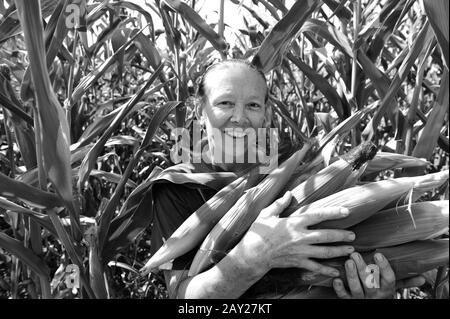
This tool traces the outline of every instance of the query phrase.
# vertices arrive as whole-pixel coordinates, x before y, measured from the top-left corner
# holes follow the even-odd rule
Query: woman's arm
[[[187,271],[166,271],[165,276],[171,298],[236,298],[240,296],[272,268],[300,267],[334,277],[340,275],[336,269],[322,265],[309,258],[330,258],[348,255],[353,252],[353,247],[347,246],[317,246],[313,244],[348,241],[354,240],[354,234],[345,230],[309,230],[307,227],[321,222],[325,220],[347,217],[348,210],[337,208],[326,208],[305,213],[300,216],[281,218],[277,217],[287,206],[291,199],[291,195],[288,191],[287,194],[262,211],[260,215],[240,242],[218,263],[208,270],[193,277],[187,277]]]
[[[238,244],[234,249],[217,264],[208,270],[193,277],[187,277],[188,271],[164,271],[169,292],[170,298],[189,299],[193,299],[214,298],[218,299],[225,298],[237,298],[262,277],[268,270],[267,268],[256,264],[249,264],[250,260],[243,257],[245,252],[240,249]]]

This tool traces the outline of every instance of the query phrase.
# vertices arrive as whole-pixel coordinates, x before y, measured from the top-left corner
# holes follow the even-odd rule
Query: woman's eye
[[[252,103],[248,104],[248,107],[254,110],[259,110],[261,107],[261,105],[257,103]]]
[[[224,107],[233,107],[234,105],[234,103],[230,101],[221,101],[223,102],[219,102],[218,105]]]

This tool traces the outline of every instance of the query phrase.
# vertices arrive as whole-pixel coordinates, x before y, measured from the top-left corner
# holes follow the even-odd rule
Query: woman
[[[346,230],[308,230],[308,227],[325,220],[343,218],[348,214],[348,210],[337,207],[308,212],[299,217],[278,218],[278,216],[289,203],[292,195],[288,191],[284,196],[263,210],[239,243],[219,262],[211,268],[193,277],[187,277],[187,273],[196,249],[176,259],[170,264],[163,265],[167,286],[171,298],[237,298],[241,296],[270,270],[276,268],[299,267],[333,277],[340,276],[336,269],[322,265],[312,259],[351,256],[345,265],[350,291],[346,291],[341,280],[334,280],[334,290],[340,298],[391,298],[395,290],[395,276],[386,259],[378,254],[375,262],[380,268],[380,288],[365,288],[362,284],[368,275],[364,261],[351,245],[356,235]],[[252,165],[252,163],[224,162],[222,156],[228,142],[236,143],[243,138],[244,150],[234,150],[233,159],[236,159],[240,151],[247,154],[251,151],[246,135],[241,132],[270,126],[270,110],[267,105],[268,89],[264,75],[252,66],[241,60],[229,60],[215,64],[206,71],[199,85],[196,112],[197,116],[204,124],[208,139],[208,154],[211,164],[191,165],[181,165],[180,170],[187,173],[204,172],[232,172],[238,176]],[[152,232],[152,251],[155,252],[189,215],[215,194],[217,190],[204,183],[200,185],[193,183],[157,183],[153,189],[153,210],[155,214]],[[335,246],[327,246],[323,244],[348,241],[349,245]]]

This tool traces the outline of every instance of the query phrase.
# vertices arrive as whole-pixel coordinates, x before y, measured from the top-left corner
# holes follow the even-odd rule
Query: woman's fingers
[[[390,265],[388,261],[382,254],[378,253],[377,252],[374,256],[375,261],[378,266],[380,270],[380,279],[385,282],[383,283],[386,285],[394,285],[395,283],[395,274]]]
[[[372,266],[368,266],[360,254],[355,252],[350,255],[351,259],[353,260],[355,264],[361,281],[363,285],[364,290],[367,291],[370,289],[380,288],[379,285],[379,273],[378,269],[374,269]]]
[[[338,277],[340,272],[336,269],[332,267],[326,266],[314,261],[307,259],[306,259],[301,262],[299,266],[315,273],[318,273],[326,276],[333,277]]]
[[[357,268],[355,262],[351,259],[350,259],[346,261],[345,266],[347,280],[351,295],[355,298],[362,299],[365,297],[364,293],[359,277]]]
[[[342,299],[351,299],[351,295],[347,292],[341,279],[334,279],[333,282],[333,287],[338,297]]]
[[[417,277],[407,278],[409,279],[398,280],[396,283],[396,287],[397,289],[401,289],[415,287],[419,287],[425,284],[426,280],[423,276],[415,276]]]
[[[298,216],[302,218],[304,226],[311,226],[327,220],[344,218],[344,217],[348,216],[349,212],[348,208],[338,207],[325,207],[327,208],[316,209],[299,214],[294,213],[290,216]]]
[[[312,244],[326,243],[337,242],[349,242],[355,240],[355,235],[352,231],[340,230],[322,229],[324,230],[315,230],[308,233],[307,240]]]
[[[328,259],[337,257],[346,256],[350,255],[354,250],[355,249],[351,246],[311,246],[310,251],[310,256],[313,258]]]
[[[292,193],[288,190],[283,196],[275,201],[270,205],[262,210],[259,216],[265,218],[273,216],[277,216],[281,214],[289,205],[291,201],[292,197]]]

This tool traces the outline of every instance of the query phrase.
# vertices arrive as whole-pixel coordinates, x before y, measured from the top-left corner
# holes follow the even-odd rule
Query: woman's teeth
[[[242,130],[225,130],[225,134],[232,137],[237,138],[242,138],[246,136],[247,134]]]

